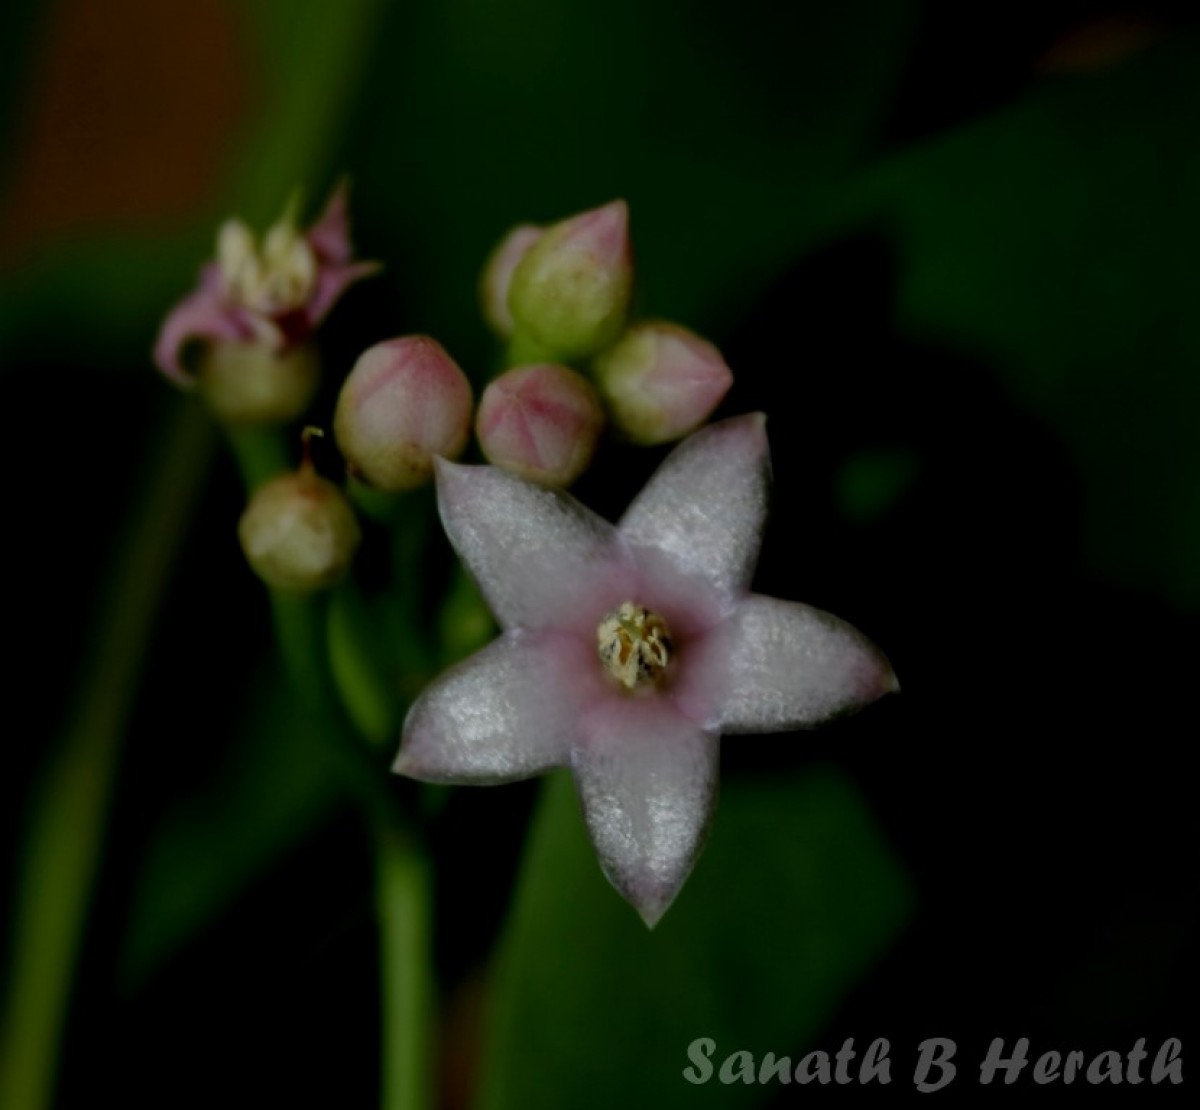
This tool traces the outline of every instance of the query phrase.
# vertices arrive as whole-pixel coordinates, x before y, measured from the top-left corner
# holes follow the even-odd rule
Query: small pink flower
[[[500,638],[438,679],[421,696],[407,715],[395,771],[426,781],[471,784],[504,783],[565,766],[573,771],[588,829],[606,876],[652,926],[671,903],[697,858],[716,803],[720,734],[781,731],[810,727],[898,688],[889,663],[863,635],[837,618],[807,606],[748,593],[765,520],[770,463],[763,416],[751,415],[713,424],[684,441],[666,460],[615,527],[563,493],[544,489],[493,468],[438,463],[439,510],[451,541],[477,581],[504,631]]]
[[[188,388],[194,381],[180,361],[184,346],[194,338],[259,344],[278,354],[307,340],[351,284],[378,271],[377,262],[353,262],[347,211],[347,190],[344,182],[334,190],[321,217],[304,233],[297,228],[293,204],[258,242],[253,232],[238,219],[227,220],[218,233],[217,258],[202,266],[197,287],[173,308],[164,321],[154,348],[154,361],[161,371],[179,385]]]

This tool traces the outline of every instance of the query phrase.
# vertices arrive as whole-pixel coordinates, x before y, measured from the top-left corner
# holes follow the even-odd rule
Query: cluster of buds
[[[605,412],[618,432],[636,444],[656,445],[682,438],[707,420],[732,384],[732,374],[717,348],[678,324],[656,321],[629,322],[634,273],[627,204],[620,199],[543,229],[526,223],[513,229],[494,250],[483,271],[481,294],[485,319],[498,337],[509,344],[509,361],[519,367],[528,362],[577,365],[595,385]],[[494,455],[481,435],[486,455],[499,465],[509,465],[501,448]]]
[[[634,273],[627,204],[616,201],[549,226],[520,225],[503,238],[484,268],[481,288],[485,320],[508,347],[508,369],[488,383],[477,406],[468,377],[440,343],[426,336],[407,336],[376,344],[361,355],[343,384],[331,424],[351,483],[390,495],[413,489],[431,480],[436,458],[455,460],[465,453],[473,426],[480,449],[489,462],[545,487],[566,488],[589,467],[606,422],[633,443],[649,445],[680,439],[705,421],[731,385],[730,371],[715,347],[676,323],[630,320]],[[242,220],[228,220],[218,232],[216,258],[202,268],[197,287],[165,318],[154,355],[162,372],[184,387],[195,386],[219,420],[230,426],[282,424],[300,417],[311,404],[320,372],[312,334],[348,286],[378,269],[375,263],[354,261],[343,184],[311,227],[301,231],[294,202],[260,239]],[[272,588],[296,591],[328,586],[342,575],[360,539],[349,500],[313,470],[306,443],[305,462],[298,472],[278,478],[256,494],[241,523],[242,544],[252,566]],[[185,369],[184,348],[196,341],[199,357]]]

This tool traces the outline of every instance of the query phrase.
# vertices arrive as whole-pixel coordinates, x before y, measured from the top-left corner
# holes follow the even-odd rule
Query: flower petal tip
[[[658,896],[640,901],[630,901],[649,930],[654,930],[670,907],[674,899],[673,893],[664,897]]]
[[[397,755],[391,767],[392,773],[408,777],[412,777],[412,763],[407,752],[402,749]]]

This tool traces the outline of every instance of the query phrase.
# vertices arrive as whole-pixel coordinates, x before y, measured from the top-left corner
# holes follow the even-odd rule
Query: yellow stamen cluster
[[[597,629],[598,650],[600,659],[607,673],[629,690],[656,683],[666,671],[671,657],[671,642],[669,629],[662,617],[629,600],[604,617]]]
[[[264,315],[286,312],[304,305],[312,295],[316,282],[318,265],[314,252],[296,223],[294,203],[265,234],[260,248],[255,234],[242,220],[232,219],[223,224],[218,235],[217,256],[226,296],[246,308]]]

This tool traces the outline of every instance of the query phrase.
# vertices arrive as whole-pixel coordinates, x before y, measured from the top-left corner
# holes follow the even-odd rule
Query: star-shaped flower
[[[258,243],[255,234],[239,219],[227,220],[218,233],[216,259],[202,266],[196,288],[179,302],[165,318],[155,345],[154,358],[160,370],[179,385],[190,388],[193,380],[181,363],[182,348],[193,338],[260,344],[277,353],[307,340],[350,284],[379,270],[376,262],[354,261],[349,231],[346,184],[338,185],[318,220],[303,233],[297,226],[294,201]]]
[[[497,469],[438,463],[440,513],[451,541],[477,581],[504,631],[498,639],[436,680],[412,705],[394,770],[421,780],[461,784],[501,784],[567,765],[573,772],[588,829],[606,876],[652,926],[670,905],[696,860],[717,801],[719,735],[804,729],[898,689],[890,664],[872,643],[848,624],[817,609],[748,592],[765,520],[770,467],[764,417],[757,413],[709,426],[684,441],[664,462],[615,527],[564,493],[540,488]]]

